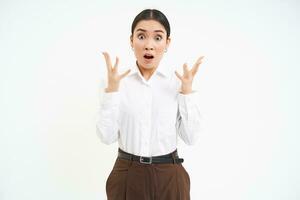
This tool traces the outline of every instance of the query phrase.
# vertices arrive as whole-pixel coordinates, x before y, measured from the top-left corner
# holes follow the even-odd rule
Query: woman
[[[197,99],[197,92],[192,90],[192,82],[203,57],[199,58],[190,70],[185,63],[183,67],[183,75],[169,70],[159,64],[170,43],[170,26],[165,14],[155,9],[146,9],[137,15],[132,23],[130,41],[131,46],[136,58],[136,62],[134,67],[121,74],[118,73],[118,56],[113,67],[108,53],[103,52],[107,66],[108,84],[104,91],[100,107],[97,117],[97,133],[104,143],[109,144],[119,141],[118,156],[106,183],[106,191],[108,200],[146,200],[150,199],[169,200],[190,200],[190,178],[182,163],[183,159],[178,157],[177,146],[178,135],[186,144],[195,144],[201,129],[202,117],[196,103]]]

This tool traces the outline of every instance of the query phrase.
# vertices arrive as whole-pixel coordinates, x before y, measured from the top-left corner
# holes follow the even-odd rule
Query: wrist
[[[118,87],[107,86],[109,87],[105,88],[105,92],[114,92],[118,91]]]
[[[179,91],[183,94],[188,94],[192,92],[192,86],[190,85],[182,85],[181,87],[181,91]]]

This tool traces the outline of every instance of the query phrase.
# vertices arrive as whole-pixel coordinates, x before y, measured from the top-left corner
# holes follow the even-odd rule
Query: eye
[[[162,40],[162,37],[159,35],[155,37],[155,40],[159,41]]]
[[[138,34],[138,39],[144,39],[146,37],[142,34],[140,34],[139,36]]]

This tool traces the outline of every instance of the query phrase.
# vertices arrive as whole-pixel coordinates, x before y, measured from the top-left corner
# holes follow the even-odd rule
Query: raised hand
[[[183,68],[183,73],[182,77],[176,70],[175,72],[176,76],[180,79],[182,83],[181,88],[181,93],[186,94],[191,93],[192,91],[192,84],[194,77],[197,72],[199,67],[202,62],[202,60],[204,57],[205,56],[200,56],[202,57],[199,57],[194,65],[191,70],[188,70],[188,67],[186,63],[184,63]]]
[[[125,77],[125,76],[129,74],[130,70],[130,69],[124,72],[123,74],[119,75],[118,72],[118,67],[119,59],[120,58],[116,57],[116,61],[113,68],[112,65],[111,60],[109,54],[106,52],[102,52],[105,58],[107,69],[108,81],[108,85],[106,89],[104,90],[107,92],[111,92],[118,91],[119,86],[120,82],[121,79]]]

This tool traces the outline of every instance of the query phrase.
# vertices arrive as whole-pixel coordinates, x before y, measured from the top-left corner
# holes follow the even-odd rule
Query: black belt
[[[130,160],[135,161],[139,161],[140,163],[147,164],[151,164],[151,163],[155,164],[172,163],[176,164],[181,163],[185,160],[183,159],[178,157],[177,149],[171,153],[165,155],[149,157],[138,156],[133,154],[128,153],[124,151],[119,148],[118,151],[118,157],[122,159]]]

